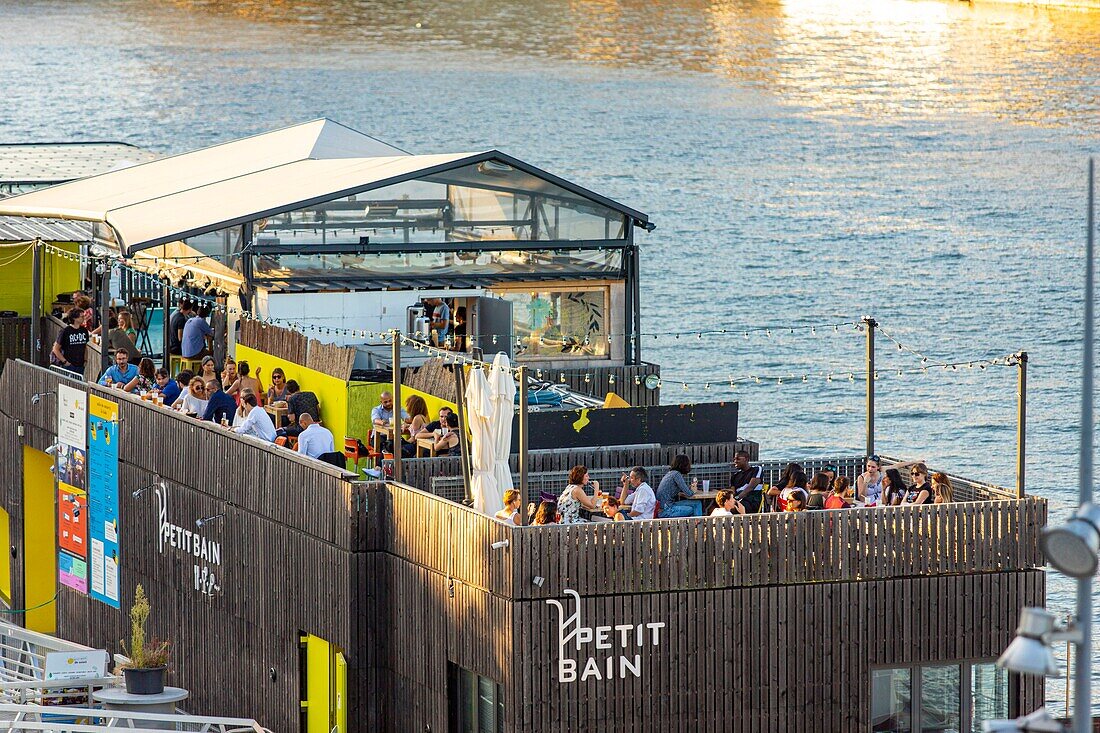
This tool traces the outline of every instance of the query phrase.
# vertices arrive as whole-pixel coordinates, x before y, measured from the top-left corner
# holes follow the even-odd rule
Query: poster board
[[[88,412],[89,460],[88,498],[89,514],[89,573],[90,596],[115,608],[120,608],[118,513],[119,514],[118,487],[119,439],[118,404],[89,394]]]
[[[58,579],[61,584],[82,593],[87,593],[88,521],[87,479],[88,475],[87,444],[87,396],[85,392],[64,384],[58,384],[57,433],[58,437],[55,468],[57,483],[57,509]]]

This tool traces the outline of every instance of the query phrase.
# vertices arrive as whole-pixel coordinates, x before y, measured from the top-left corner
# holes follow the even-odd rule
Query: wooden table
[[[289,410],[288,406],[277,407],[270,405],[265,405],[265,410],[271,417],[275,428],[278,429],[289,424],[288,414]]]
[[[393,436],[393,426],[387,426],[372,425],[373,437],[373,447],[375,452],[380,455],[383,453],[382,446],[382,437],[392,440]]]
[[[701,502],[702,512],[703,516],[707,516],[714,507],[711,505],[715,503],[719,491],[707,491],[705,492],[700,489],[689,500],[693,501],[698,500]]]
[[[436,455],[435,448],[436,441],[434,437],[430,437],[426,438],[416,438],[417,453],[417,457],[422,457],[422,450],[426,450],[427,457],[433,457]]]

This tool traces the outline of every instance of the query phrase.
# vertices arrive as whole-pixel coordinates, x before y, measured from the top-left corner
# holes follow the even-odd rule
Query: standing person
[[[844,476],[837,476],[833,482],[832,491],[826,500],[825,509],[837,509],[848,508],[851,506],[850,499],[850,482],[848,478]]]
[[[809,485],[809,494],[806,504],[806,509],[811,510],[823,510],[825,507],[825,502],[830,489],[830,483],[828,475],[824,471],[815,473]]]
[[[456,351],[467,351],[467,329],[466,316],[467,310],[465,306],[459,306],[454,310],[453,335],[453,343],[452,348]]]
[[[895,468],[891,467],[886,469],[882,481],[882,496],[880,502],[881,506],[896,506],[901,504],[906,494],[906,488],[901,473]]]
[[[169,353],[175,355],[181,355],[182,342],[184,325],[194,314],[192,302],[187,299],[183,299],[179,301],[176,310],[172,312],[169,321]]]
[[[953,496],[953,487],[949,478],[945,473],[939,472],[934,472],[931,477],[934,497],[934,503],[938,504],[945,503],[950,503],[954,501]]]
[[[432,332],[434,345],[441,346],[449,338],[451,326],[451,319],[450,308],[442,298],[434,297],[424,300],[425,304],[429,307],[430,321],[429,327]]]
[[[730,487],[736,494],[737,499],[744,507],[746,513],[755,513],[760,511],[763,500],[763,489],[762,485],[763,471],[762,466],[751,466],[750,457],[747,451],[739,450],[735,455]]]
[[[234,419],[234,414],[237,406],[233,398],[224,391],[220,382],[216,377],[205,381],[207,401],[206,409],[201,413],[202,419],[226,426],[230,425]]]
[[[653,519],[657,501],[654,490],[648,483],[648,474],[645,468],[640,466],[635,466],[629,472],[621,477],[622,488],[619,498],[624,510],[623,515],[625,519],[636,520],[646,520]]]
[[[267,404],[272,404],[276,402],[285,402],[289,396],[285,374],[282,368],[277,367],[272,370],[271,378],[273,382],[267,391]]]
[[[299,416],[299,424],[302,428],[302,432],[298,436],[297,450],[301,453],[315,459],[326,453],[334,453],[334,439],[332,434],[329,430],[313,420],[313,416],[306,412]]]
[[[249,435],[268,442],[273,442],[276,437],[275,429],[271,419],[267,412],[258,403],[256,394],[249,393],[242,396],[241,401],[242,408],[246,409],[247,413],[243,421],[233,430],[239,434]],[[301,436],[299,436],[299,450],[301,446]]]
[[[913,484],[905,495],[902,505],[920,505],[933,503],[933,494],[931,485],[928,480],[929,474],[927,467],[922,461],[912,465],[910,472]]]
[[[598,482],[591,479],[587,468],[581,464],[570,469],[568,480],[569,482],[558,499],[558,507],[561,517],[560,523],[565,524],[580,523],[585,521],[580,515],[580,510],[597,511],[598,503],[586,493],[587,486],[592,486],[596,495],[599,496],[600,490]]]
[[[495,517],[500,520],[516,525],[520,525],[520,510],[522,505],[520,492],[515,489],[509,489],[504,492],[503,497],[504,508],[496,513]]]
[[[691,499],[695,492],[687,483],[686,476],[691,472],[691,463],[689,457],[684,454],[677,454],[671,463],[669,472],[662,478],[656,491],[656,498],[660,506],[658,517],[662,519],[701,516],[702,510],[699,501]]]
[[[718,492],[716,499],[716,508],[711,512],[710,516],[714,517],[719,516],[727,516],[742,515],[746,513],[746,509],[742,502],[738,500],[735,492],[731,490],[723,490]]]
[[[181,354],[184,358],[195,359],[212,354],[214,333],[212,328],[205,318],[209,315],[209,308],[203,304],[195,316],[187,320],[183,328],[181,343]]]
[[[117,384],[120,388],[124,388],[139,375],[137,367],[129,363],[129,357],[127,351],[123,349],[120,349],[115,352],[115,364],[105,370],[98,383],[107,386],[113,386]]]
[[[86,317],[84,311],[75,307],[66,313],[64,319],[65,325],[61,330],[51,350],[51,359],[52,363],[74,373],[83,374],[85,365],[85,350],[90,338],[89,331],[86,327]]]

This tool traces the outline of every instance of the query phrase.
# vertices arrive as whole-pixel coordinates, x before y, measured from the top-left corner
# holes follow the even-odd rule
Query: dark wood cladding
[[[533,378],[544,380],[552,384],[564,384],[579,393],[602,399],[609,392],[614,392],[626,401],[632,406],[641,407],[657,405],[661,404],[661,388],[650,389],[645,386],[645,378],[650,375],[660,377],[661,370],[659,365],[644,362],[638,365],[581,367],[556,369],[542,367],[535,362],[528,365],[528,372]]]
[[[2,370],[6,360],[11,359],[31,360],[31,353],[30,335],[31,317],[0,317],[0,370]]]
[[[247,347],[256,349],[291,363],[299,364],[344,381],[349,381],[356,354],[356,349],[322,342],[315,339],[310,339],[296,331],[269,324],[262,324],[247,319],[241,321],[241,328],[236,342]]]
[[[1022,572],[725,589],[581,597],[583,625],[665,622],[660,645],[642,647],[642,677],[579,682],[558,683],[557,611],[543,601],[515,605],[515,694],[519,699],[509,731],[641,731],[657,733],[708,731],[798,731],[824,733],[870,730],[870,669],[876,667],[996,658],[1013,637],[1019,608],[1043,603],[1043,572],[1031,570]],[[1026,711],[1041,703],[1041,692],[1030,684],[1020,705]]]

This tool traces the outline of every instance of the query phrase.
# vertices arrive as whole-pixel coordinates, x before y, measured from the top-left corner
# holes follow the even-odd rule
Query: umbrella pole
[[[468,422],[465,401],[465,370],[461,364],[456,364],[454,370],[456,385],[456,393],[459,422],[459,433],[460,459],[463,475],[465,502],[471,506],[473,501],[472,495],[469,441],[467,439]]]
[[[528,500],[527,484],[528,480],[528,406],[527,399],[528,395],[527,370],[526,366],[519,366],[518,371],[519,388],[518,386],[519,398],[518,453],[521,503],[520,520],[521,525],[527,524],[526,507]]]
[[[391,332],[392,338],[392,388],[394,404],[393,409],[393,438],[394,482],[403,483],[401,420],[401,412],[402,408],[401,393],[400,341],[399,333],[396,329]]]

